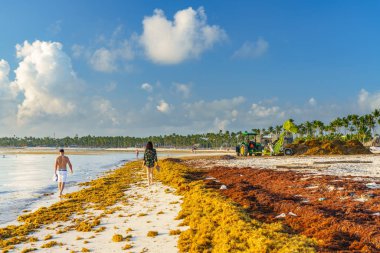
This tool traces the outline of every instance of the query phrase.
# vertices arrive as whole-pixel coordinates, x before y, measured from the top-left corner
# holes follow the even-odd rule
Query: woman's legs
[[[153,182],[153,167],[151,168],[149,168],[149,181],[151,185]]]
[[[151,185],[153,182],[153,169],[155,168],[151,167],[153,168],[150,168],[146,166],[147,176],[148,185]]]

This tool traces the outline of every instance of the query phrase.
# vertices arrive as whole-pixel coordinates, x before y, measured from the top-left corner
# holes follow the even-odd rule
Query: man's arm
[[[72,165],[69,158],[67,158],[69,167],[71,171],[72,174],[73,172],[73,170]]]
[[[53,173],[57,174],[58,162],[58,157],[56,158],[55,167],[55,172]]]

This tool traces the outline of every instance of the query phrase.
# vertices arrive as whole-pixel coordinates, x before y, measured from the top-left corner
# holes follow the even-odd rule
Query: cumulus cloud
[[[0,94],[2,94],[2,90],[4,92],[5,90],[9,88],[9,77],[10,67],[7,61],[0,59]]]
[[[60,117],[66,116],[75,110],[76,106],[76,92],[81,89],[81,82],[73,71],[70,58],[62,51],[62,44],[55,42],[46,42],[38,40],[32,43],[26,41],[21,45],[16,45],[16,54],[20,62],[18,67],[15,71],[15,79],[12,83],[12,88],[17,91],[23,94],[24,99],[20,105],[19,103],[17,117],[21,123],[35,117],[42,117],[48,115],[52,115]]]
[[[309,105],[313,106],[317,105],[317,103],[316,99],[312,97],[312,99],[311,97],[308,101]]]
[[[251,109],[249,112],[251,115],[259,117],[264,118],[272,116],[278,116],[283,117],[285,114],[285,112],[279,110],[281,109],[277,106],[267,106],[259,104],[254,103],[253,105],[252,103]]]
[[[159,104],[156,107],[157,110],[162,113],[166,113],[166,114],[171,112],[172,108],[173,109],[171,105],[169,104],[164,100],[160,100]]]
[[[190,85],[186,84],[176,83],[174,85],[176,93],[181,95],[182,97],[187,98],[189,97],[191,92],[190,89]]]
[[[88,53],[86,51],[85,47],[81,45],[75,44],[71,47],[72,55],[75,58],[80,58],[84,56],[87,57],[89,57]]]
[[[225,117],[229,117],[234,110],[240,105],[244,103],[246,99],[240,95],[239,97],[235,97],[230,99],[223,99],[215,100],[207,102],[203,100],[197,101],[193,103],[185,104],[185,108],[188,114],[191,119],[210,119],[210,118],[214,119],[217,114],[221,119],[221,116]],[[238,114],[235,111],[234,114]]]
[[[117,70],[115,59],[116,59],[114,54],[109,50],[105,48],[101,48],[96,50],[93,54],[90,59],[90,63],[93,68],[98,71],[105,72],[113,72]]]
[[[93,108],[94,110],[98,115],[101,120],[100,124],[111,122],[113,126],[114,125],[118,125],[120,124],[119,120],[119,116],[116,110],[112,105],[110,101],[104,98],[99,97],[95,97],[92,102]]]
[[[148,92],[152,92],[153,90],[153,86],[148,83],[144,83],[141,85],[141,89],[142,89]]]
[[[358,99],[358,104],[361,109],[365,111],[373,110],[378,109],[380,108],[380,92],[370,93],[364,89],[363,89],[359,92]]]
[[[230,123],[231,122],[227,119],[219,119],[217,116],[217,119],[216,117],[214,121],[214,125],[216,129],[216,130],[220,130],[225,131]]]
[[[258,38],[256,42],[246,42],[236,51],[234,53],[232,57],[235,58],[257,58],[265,54],[267,51],[269,47],[269,43],[264,39],[260,37],[261,38]]]
[[[125,40],[117,46],[108,48],[103,47],[98,49],[94,51],[89,60],[90,65],[97,71],[109,73],[117,71],[119,68],[119,61],[131,61],[134,57],[134,53],[131,46],[129,42]]]
[[[109,37],[104,35],[100,35],[94,42],[95,46],[86,47],[78,44],[74,44],[71,48],[72,56],[77,59],[85,59],[90,66],[95,70],[100,72],[109,73],[120,71],[130,71],[131,69],[129,62],[135,58],[135,41],[137,40],[135,35],[131,36],[131,38],[127,39],[120,37],[122,33],[123,27],[119,25],[112,33]]]
[[[175,13],[173,21],[167,19],[163,11],[159,9],[155,10],[153,15],[145,17],[143,21],[143,32],[139,40],[145,51],[146,56],[155,63],[166,64],[177,64],[187,59],[199,57],[203,52],[213,47],[214,44],[226,38],[225,32],[219,27],[215,25],[211,26],[207,24],[207,18],[203,7],[196,10],[190,7]]]

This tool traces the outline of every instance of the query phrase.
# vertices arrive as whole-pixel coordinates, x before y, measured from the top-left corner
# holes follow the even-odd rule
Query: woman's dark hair
[[[146,150],[153,150],[153,143],[150,141],[148,141],[146,145]]]

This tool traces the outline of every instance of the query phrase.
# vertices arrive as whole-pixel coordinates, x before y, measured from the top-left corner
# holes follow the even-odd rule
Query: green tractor
[[[249,133],[246,131],[241,134],[247,139],[240,144],[236,146],[236,150],[237,156],[248,156],[246,155],[253,156],[251,155],[259,156],[261,155],[264,148],[260,142],[259,144],[256,140],[256,138],[258,134],[255,132]],[[252,136],[255,138],[250,138]]]

